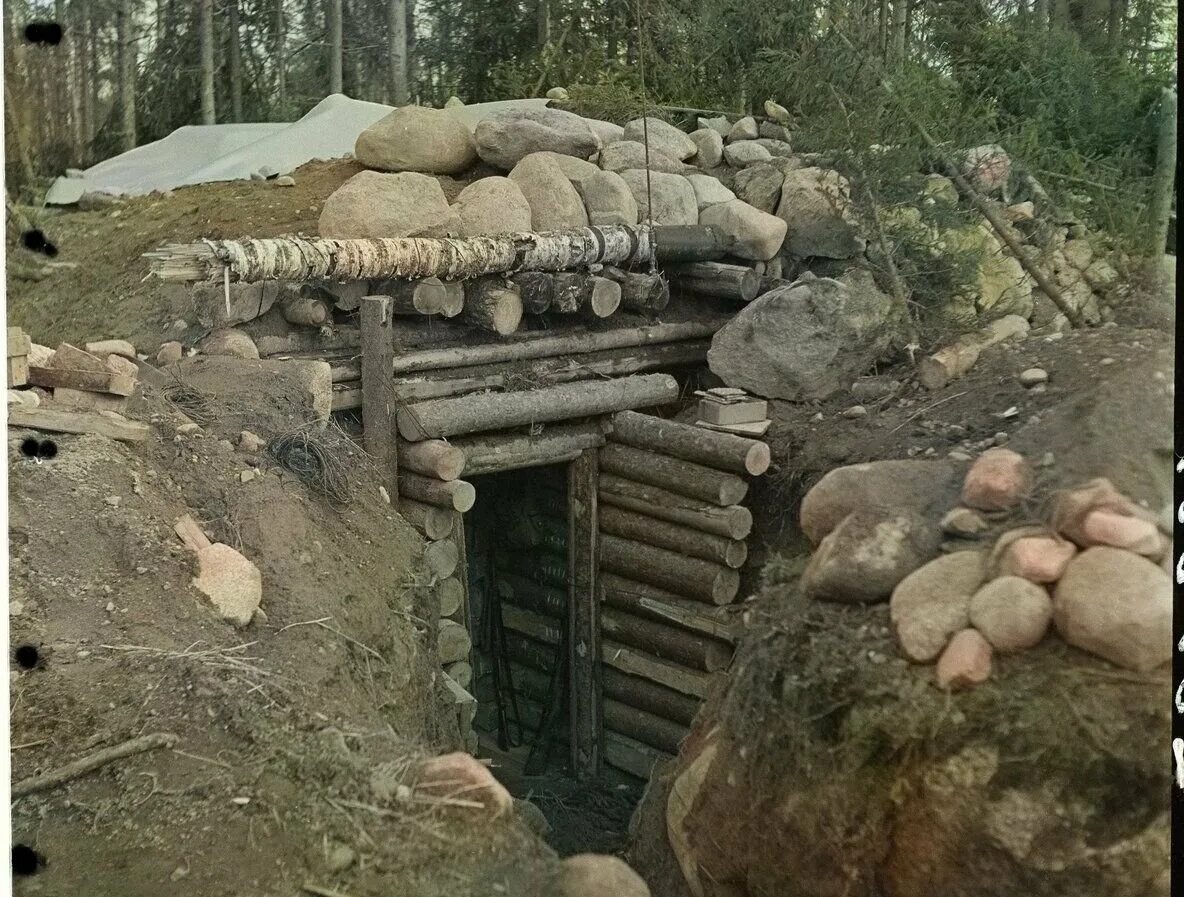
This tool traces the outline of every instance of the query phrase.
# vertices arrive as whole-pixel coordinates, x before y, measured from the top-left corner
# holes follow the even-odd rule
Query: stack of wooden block
[[[31,339],[20,327],[9,327],[7,341],[7,389],[18,387],[28,384],[29,366],[28,357],[31,347]]]
[[[138,373],[133,346],[123,341],[114,340],[98,343],[87,343],[88,352],[63,342],[43,365],[30,365],[28,369],[28,382],[33,385],[52,390],[54,406],[77,411],[112,411],[122,414],[137,385]]]
[[[719,387],[695,393],[699,396],[697,425],[705,428],[750,437],[762,436],[772,423],[767,416],[768,408],[766,400],[751,396],[741,389],[729,387]]]

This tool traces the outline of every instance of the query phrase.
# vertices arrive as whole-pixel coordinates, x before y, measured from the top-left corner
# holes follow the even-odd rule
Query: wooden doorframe
[[[602,758],[601,670],[600,663],[600,613],[598,587],[598,449],[585,450],[568,465],[568,621],[570,738],[572,770],[578,780],[588,779],[600,774]]]

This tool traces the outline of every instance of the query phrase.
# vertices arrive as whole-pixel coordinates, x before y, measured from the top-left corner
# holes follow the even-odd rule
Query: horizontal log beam
[[[601,467],[607,473],[622,476],[685,496],[710,502],[722,507],[738,505],[748,493],[748,484],[741,477],[699,464],[671,457],[667,455],[610,441],[600,452]]]
[[[711,533],[735,539],[745,539],[752,530],[752,512],[741,506],[721,507],[627,478],[602,472],[599,484],[601,502]]]
[[[711,674],[657,658],[646,652],[606,639],[602,641],[602,662],[624,673],[646,679],[685,694],[702,699],[706,697],[712,678]]]
[[[673,759],[672,755],[655,749],[623,734],[606,728],[603,734],[604,742],[604,761],[615,768],[644,781],[648,781],[657,765]]]
[[[697,262],[669,267],[666,272],[675,285],[693,292],[747,303],[753,300],[760,290],[761,278],[753,268],[712,262]]]
[[[771,457],[770,449],[766,443],[632,411],[622,411],[613,416],[612,440],[640,449],[662,452],[684,460],[739,474],[761,475],[768,469]]]
[[[701,705],[702,701],[646,679],[629,675],[611,667],[604,667],[602,671],[603,691],[605,696],[688,727],[692,722]]]
[[[597,382],[569,384],[528,391],[431,400],[400,408],[398,412],[399,433],[406,439],[415,441],[595,415],[632,408],[662,405],[677,398],[678,386],[674,378],[664,374],[649,374]]]
[[[739,576],[736,570],[703,560],[685,556],[639,542],[605,534],[600,538],[601,568],[622,576],[631,577],[670,590],[676,590],[690,598],[719,605],[730,603],[739,591]]]
[[[608,572],[602,572],[600,579],[602,597],[605,604],[641,617],[671,624],[718,639],[735,645],[740,629],[739,616],[727,607],[717,607],[693,600],[649,584]]]
[[[426,440],[416,443],[398,440],[397,455],[400,468],[443,481],[451,481],[459,478],[465,467],[465,456],[461,450],[441,440]]]
[[[413,473],[407,473],[399,476],[399,485],[400,495],[425,503],[465,513],[470,510],[475,502],[476,493],[473,485],[463,480],[441,481]]]
[[[453,440],[451,446],[463,454],[465,469],[470,476],[564,462],[585,449],[603,446],[606,440],[600,422],[549,425],[538,435],[523,433],[487,433]]]
[[[401,495],[398,507],[399,514],[428,540],[438,540],[447,538],[452,532],[455,512],[451,509],[423,502]]]
[[[726,643],[664,623],[652,621],[614,608],[605,607],[601,616],[601,628],[605,637],[652,654],[656,657],[710,673],[725,669],[731,660],[732,648]]]
[[[680,744],[689,732],[686,727],[643,710],[613,699],[605,699],[603,703],[603,718],[604,726],[644,744],[672,755],[678,753]]]
[[[748,549],[744,541],[726,538],[614,506],[606,506],[601,509],[599,523],[602,532],[630,539],[689,556],[706,560],[735,569],[741,568],[747,559]]]

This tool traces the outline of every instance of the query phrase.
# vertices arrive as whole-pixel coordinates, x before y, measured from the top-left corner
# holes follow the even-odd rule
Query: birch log
[[[625,410],[613,416],[612,440],[641,449],[661,452],[689,461],[740,474],[761,475],[768,469],[771,457],[770,449],[765,443],[730,434],[710,431],[703,428]]]
[[[678,386],[674,378],[664,374],[649,374],[596,382],[577,383],[510,393],[474,395],[428,401],[402,407],[398,413],[399,432],[408,440],[413,441],[589,416],[620,410],[664,404],[677,398]]]
[[[488,276],[469,281],[465,285],[463,318],[470,324],[503,336],[513,333],[518,329],[523,313],[523,306],[518,287],[504,277]]]
[[[607,318],[617,311],[621,303],[622,290],[620,285],[614,281],[604,277],[592,276],[592,288],[590,298],[585,310],[594,318]]]
[[[705,500],[721,506],[737,505],[747,494],[748,484],[738,476],[688,461],[618,443],[609,442],[601,451],[601,465],[606,472],[620,476],[628,476],[638,481],[690,497]]]
[[[654,235],[651,226],[619,226],[581,228],[544,234],[524,233],[454,239],[446,238],[341,239],[291,237],[211,241],[188,244],[171,244],[147,254],[151,273],[168,282],[221,281],[227,271],[231,282],[330,280],[334,281],[412,279],[432,276],[453,280],[524,270],[561,271],[602,263],[631,266],[654,260]],[[710,232],[699,234],[700,228],[682,228],[663,237],[667,256],[719,257]]]
[[[279,302],[282,316],[290,323],[301,326],[319,327],[327,323],[331,318],[331,303],[317,295],[320,291],[308,286],[286,289]]]
[[[720,507],[624,477],[602,472],[600,478],[600,496],[602,503],[646,514],[654,517],[734,539],[744,539],[751,531],[753,521],[751,512],[742,506]]]
[[[553,291],[550,310],[562,314],[575,314],[587,305],[592,296],[593,284],[591,278],[585,273],[570,271],[561,271],[552,275]]]

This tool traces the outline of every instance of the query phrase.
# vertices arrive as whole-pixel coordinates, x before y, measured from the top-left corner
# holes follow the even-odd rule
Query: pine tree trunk
[[[84,89],[81,72],[85,40],[85,32],[78,6],[72,3],[69,14],[69,38],[68,91],[70,99],[71,121],[72,127],[71,132],[74,164],[80,167],[85,151],[84,121],[82,112]]]
[[[1126,11],[1126,0],[1110,0],[1109,4],[1107,28],[1107,49],[1112,53],[1121,49],[1123,27]]]
[[[273,17],[273,58],[276,71],[276,115],[281,121],[286,119],[286,79],[284,17],[283,0],[274,0]]]
[[[229,73],[231,105],[231,118],[233,122],[241,122],[243,118],[243,97],[240,14],[238,4],[239,0],[228,0],[228,41],[227,54]]]
[[[1177,155],[1177,117],[1176,94],[1170,89],[1164,88],[1161,95],[1159,131],[1155,169],[1153,177],[1149,210],[1153,229],[1148,248],[1150,254],[1156,259],[1166,251],[1167,236],[1169,229]]]
[[[117,15],[117,31],[119,66],[118,90],[121,113],[121,146],[124,151],[132,150],[136,144],[135,70],[136,45],[134,31],[133,8],[131,0],[120,0]]]
[[[343,93],[343,16],[342,0],[329,0],[329,93]]]
[[[202,125],[212,125],[216,123],[214,76],[214,42],[213,19],[213,0],[200,0],[200,21],[199,25],[200,35],[201,85],[200,104]]]
[[[1034,0],[1033,10],[1034,18],[1034,28],[1037,32],[1048,29],[1049,25],[1049,0]]]
[[[540,49],[546,46],[550,39],[550,0],[537,0],[536,24],[537,34],[537,45]]]
[[[907,42],[907,23],[910,0],[893,0],[892,9],[892,41],[891,52],[894,59],[899,62],[904,59]]]
[[[390,97],[393,105],[398,106],[407,105],[409,96],[407,73],[407,0],[388,0],[389,68]]]

